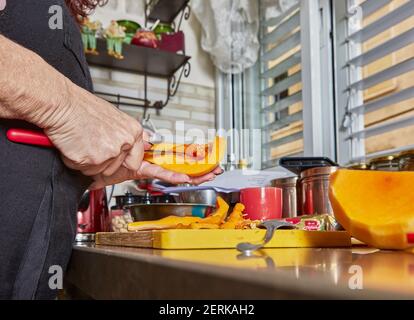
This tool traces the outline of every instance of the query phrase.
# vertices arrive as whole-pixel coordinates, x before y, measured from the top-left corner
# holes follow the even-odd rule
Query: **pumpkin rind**
[[[330,199],[336,219],[353,237],[369,245],[382,249],[405,249],[414,246],[408,239],[408,235],[414,232],[414,172],[390,172],[347,170],[339,170],[331,175],[330,188]]]

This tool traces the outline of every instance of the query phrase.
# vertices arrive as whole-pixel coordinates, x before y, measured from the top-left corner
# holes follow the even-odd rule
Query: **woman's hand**
[[[67,166],[89,176],[101,175],[110,176],[117,172],[121,166],[125,166],[128,170],[136,171],[141,167],[144,151],[141,126],[137,121],[116,109],[112,105],[74,84],[33,52],[24,48],[0,35],[0,118],[24,120],[42,128],[62,154],[63,160]]]
[[[218,167],[210,173],[200,177],[192,178],[184,174],[175,173],[164,169],[159,166],[144,161],[138,171],[129,170],[124,167],[122,167],[115,173],[111,176],[99,175],[93,177],[95,181],[90,188],[91,190],[98,189],[125,181],[129,180],[148,179],[148,178],[157,179],[174,184],[183,184],[188,183],[196,185],[209,181],[214,180],[216,176],[222,174],[223,170],[219,167]]]
[[[70,95],[70,105],[62,109],[67,111],[44,122],[45,132],[57,148],[61,151],[63,160],[69,168],[80,171],[85,175],[90,176],[100,175],[105,176],[111,176],[124,166],[127,170],[136,171],[140,168],[144,154],[144,148],[143,131],[138,121],[117,109],[107,102],[78,87],[68,89],[73,90]]]
[[[221,173],[221,169],[196,179],[191,179],[187,176],[173,173],[151,164],[142,161],[144,154],[144,141],[140,124],[132,118],[118,110],[110,104],[74,84],[33,52],[19,45],[0,35],[0,118],[24,120],[42,128],[62,154],[63,160],[67,166],[84,174],[95,178],[95,188],[128,180],[144,178],[156,178],[175,183],[190,183],[197,184],[213,179],[215,175]]]

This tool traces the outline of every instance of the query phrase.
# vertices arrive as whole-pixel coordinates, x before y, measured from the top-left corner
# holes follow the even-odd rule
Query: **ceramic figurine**
[[[107,46],[108,54],[118,59],[123,59],[124,57],[122,54],[122,49],[123,41],[126,36],[125,29],[125,27],[118,25],[118,23],[117,22],[113,20],[108,28],[104,31],[104,36],[107,40]]]
[[[97,43],[96,36],[97,38],[97,33],[102,27],[102,25],[100,21],[90,21],[87,17],[83,19],[82,26],[82,39],[84,47],[85,53],[94,54],[92,55],[97,55],[99,54],[97,50]]]

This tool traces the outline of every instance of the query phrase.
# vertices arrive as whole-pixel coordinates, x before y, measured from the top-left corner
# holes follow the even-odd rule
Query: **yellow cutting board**
[[[169,230],[145,231],[126,233],[98,233],[96,236],[96,244],[101,245],[163,249],[228,249],[235,248],[240,242],[258,242],[263,239],[266,231],[261,229],[255,230]],[[347,232],[308,231],[292,230],[277,230],[273,238],[265,247],[268,248],[316,248],[351,247],[351,238]]]

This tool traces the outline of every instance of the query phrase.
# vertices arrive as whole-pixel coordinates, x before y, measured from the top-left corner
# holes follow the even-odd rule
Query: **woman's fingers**
[[[143,161],[139,170],[137,171],[128,169],[124,166],[121,166],[115,173],[110,176],[106,176],[102,174],[99,174],[94,177],[95,182],[90,188],[92,190],[101,188],[105,186],[116,184],[128,180],[135,180],[145,178],[157,179],[174,184],[181,184],[188,183],[196,185],[209,181],[214,180],[216,176],[222,174],[223,170],[219,167],[213,170],[212,172],[201,177],[191,178],[184,174],[177,173],[164,169],[160,166]]]
[[[138,171],[141,165],[144,155],[144,144],[142,140],[141,139],[135,143],[132,148],[127,155],[124,162],[124,166],[128,169],[134,171]]]
[[[124,162],[128,155],[128,153],[126,152],[122,152],[119,156],[112,161],[104,170],[102,173],[105,176],[111,176],[117,172]],[[101,172],[96,172],[95,175],[100,173]]]
[[[103,174],[99,174],[93,177],[94,181],[94,182],[90,187],[91,190],[102,188],[106,186],[117,184],[128,180],[132,180],[137,179],[136,175],[136,171],[132,171],[123,166],[121,166],[115,173],[110,176],[104,176]]]
[[[105,170],[110,164],[113,160],[112,158],[99,165],[80,165],[76,162],[62,155],[62,159],[65,165],[70,169],[80,171],[83,175],[88,176],[93,176],[98,174]]]
[[[200,177],[196,177],[191,179],[191,184],[197,185],[201,184],[205,182],[212,181],[216,178],[216,176],[221,174],[225,171],[219,167],[217,167],[211,172],[205,175]]]
[[[157,179],[174,184],[180,184],[189,183],[191,180],[187,175],[173,172],[165,169],[157,165],[151,164],[145,161],[143,161],[140,170],[136,173],[141,177],[152,178]]]

